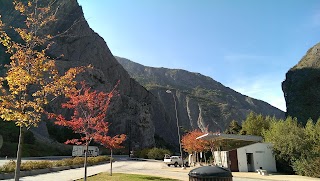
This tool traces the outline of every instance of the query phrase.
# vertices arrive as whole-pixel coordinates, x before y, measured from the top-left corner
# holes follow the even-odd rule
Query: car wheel
[[[170,167],[170,164],[166,165],[169,167]]]
[[[177,167],[178,165],[177,161],[176,163],[175,161],[174,166]]]

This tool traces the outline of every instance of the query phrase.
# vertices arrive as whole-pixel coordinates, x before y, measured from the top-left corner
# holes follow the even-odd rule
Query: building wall
[[[267,143],[256,143],[251,145],[250,145],[240,148],[237,149],[238,163],[240,173],[241,172],[248,172],[249,168],[248,169],[247,158],[247,152],[248,154],[252,153],[253,157],[253,166],[254,171],[261,168],[270,172],[276,172],[276,164],[274,155],[272,153],[272,145]]]
[[[215,165],[227,168],[229,167],[228,160],[228,151],[215,151],[214,154],[214,159]]]

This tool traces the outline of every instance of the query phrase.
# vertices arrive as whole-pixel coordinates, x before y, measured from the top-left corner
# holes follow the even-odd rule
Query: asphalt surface
[[[113,173],[123,173],[140,174],[157,176],[176,179],[185,181],[189,180],[188,172],[195,168],[190,167],[184,170],[178,167],[168,167],[161,161],[147,160],[143,161],[135,160],[126,160],[122,159],[113,163]],[[76,169],[73,169],[50,173],[33,176],[24,177],[19,180],[23,181],[70,181],[78,179],[83,178],[84,172],[84,168],[80,168]],[[255,173],[250,173],[238,172],[234,174],[233,181],[256,181],[271,180],[306,181],[320,181],[320,179],[316,179],[305,177],[296,176],[276,175],[262,176]],[[110,172],[110,164],[102,164],[88,167],[88,176],[94,175],[103,172]]]

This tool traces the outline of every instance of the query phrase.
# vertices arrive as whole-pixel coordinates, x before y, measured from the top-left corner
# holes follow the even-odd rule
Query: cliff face
[[[47,29],[41,30],[42,33],[48,33],[54,36],[59,35],[54,40],[55,43],[48,52],[51,57],[60,57],[61,54],[65,55],[57,60],[57,64],[59,71],[63,72],[68,68],[83,65],[93,65],[94,69],[81,75],[80,80],[86,80],[93,89],[109,91],[115,84],[120,79],[120,84],[118,88],[120,96],[113,99],[109,114],[107,121],[111,122],[111,134],[120,133],[124,133],[128,135],[131,143],[134,147],[146,147],[154,145],[155,126],[161,125],[168,120],[165,116],[164,109],[155,97],[151,93],[130,77],[120,64],[116,61],[105,42],[100,36],[91,29],[85,19],[81,8],[78,4],[76,0],[59,0],[53,1],[49,0],[55,3],[51,6],[52,10],[57,11],[57,21]],[[11,25],[16,27],[21,25],[23,20],[20,15],[13,10],[12,1],[8,0],[0,2],[0,13],[5,24],[9,26]],[[35,133],[39,136],[48,137],[48,133],[45,124],[41,124]],[[0,51],[1,63],[8,62],[8,57],[5,53],[3,47],[0,47]],[[57,100],[50,105],[50,109],[57,110],[61,110],[60,106],[61,100]],[[162,130],[162,134],[171,135],[170,130]],[[48,1],[41,1],[41,3],[50,2]]]
[[[203,75],[180,70],[159,69],[138,65],[124,59],[118,59],[127,70],[122,67],[113,56],[104,40],[90,28],[83,15],[82,9],[75,0],[42,0],[40,3],[53,2],[51,9],[57,12],[57,21],[48,28],[40,31],[44,33],[48,33],[54,36],[59,35],[54,39],[55,43],[47,53],[52,57],[56,57],[58,69],[62,72],[71,67],[92,64],[94,69],[81,75],[80,80],[85,80],[94,89],[108,91],[120,80],[119,90],[120,96],[114,98],[110,107],[108,121],[112,123],[110,130],[111,134],[127,133],[130,145],[136,148],[153,146],[155,142],[154,135],[161,137],[166,141],[177,145],[178,141],[175,109],[172,95],[165,92],[170,88],[176,99],[179,125],[188,130],[199,128],[203,130],[208,127],[210,131],[223,131],[232,119],[242,121],[250,111],[267,115],[283,116],[283,112],[264,102],[242,95]],[[4,22],[9,26],[17,27],[23,24],[23,18],[13,9],[11,0],[0,1],[0,13]],[[36,137],[49,137],[44,121],[35,131]],[[9,56],[5,54],[3,47],[0,47],[0,54],[1,64],[9,62]],[[60,111],[61,100],[57,100],[49,105],[49,109]],[[127,71],[131,74],[131,79]],[[147,88],[142,87],[140,83]]]
[[[294,117],[297,117],[299,122],[305,124],[310,117],[313,121],[317,121],[320,115],[320,108],[319,110],[320,102],[320,44],[318,44],[308,50],[305,56],[301,59],[299,63],[292,68],[287,72],[285,81],[282,83],[282,87],[285,97],[287,109],[287,115]]]
[[[210,131],[224,131],[232,120],[236,120],[240,122],[246,118],[247,114],[252,111],[266,115],[275,116],[279,118],[283,118],[285,113],[265,102],[248,97],[237,92],[225,86],[209,77],[196,73],[192,73],[184,70],[148,67],[138,64],[124,58],[116,57],[119,62],[129,73],[131,77],[135,79],[144,86],[156,96],[164,106],[172,120],[175,116],[174,100],[171,94],[166,93],[166,90],[171,90],[175,97],[177,105],[178,118],[181,126],[185,129],[190,130],[198,128],[204,131],[208,127]]]

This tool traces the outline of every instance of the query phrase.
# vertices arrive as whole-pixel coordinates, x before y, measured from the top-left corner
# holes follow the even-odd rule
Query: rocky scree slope
[[[208,126],[209,131],[224,131],[232,120],[235,120],[241,123],[251,111],[265,115],[275,116],[278,118],[284,118],[284,112],[274,107],[267,103],[241,94],[225,86],[209,77],[200,74],[178,69],[174,69],[147,67],[124,58],[116,57],[119,63],[129,72],[130,76],[136,80],[154,94],[160,101],[171,118],[175,117],[174,101],[171,94],[166,93],[166,90],[171,90],[176,99],[178,116],[179,121],[184,130],[191,130],[199,128],[204,132]]]
[[[301,124],[305,124],[310,117],[313,121],[317,121],[320,115],[320,59],[320,42],[307,51],[306,55],[293,67],[286,73],[286,78],[282,84],[282,88],[285,97],[288,116],[296,117]]]
[[[72,67],[92,64],[94,66],[93,70],[81,74],[79,80],[85,80],[93,89],[107,91],[111,90],[118,80],[121,81],[118,89],[120,96],[113,98],[110,108],[107,121],[111,122],[110,134],[117,134],[122,133],[127,134],[131,144],[136,148],[149,147],[155,145],[154,135],[157,133],[160,137],[167,138],[169,142],[178,142],[171,129],[162,129],[163,126],[172,120],[166,115],[162,105],[155,96],[130,77],[126,71],[116,60],[113,56],[104,40],[90,28],[84,17],[82,9],[79,5],[76,0],[44,0],[40,2],[44,4],[53,3],[51,7],[52,11],[57,11],[57,21],[51,24],[49,28],[40,30],[39,33],[47,33],[54,36],[59,35],[54,40],[55,43],[48,52],[49,56],[57,58],[57,65],[60,72],[63,72]],[[24,16],[22,18],[14,9],[11,0],[0,1],[0,13],[5,24],[9,26],[18,27],[23,25]],[[35,135],[41,140],[49,137],[45,122],[42,122],[34,131]],[[66,110],[61,110],[62,99],[57,99],[48,106],[49,111],[57,111],[66,114],[70,113]],[[0,46],[0,52],[1,64],[9,63],[9,55],[5,54],[4,47]],[[12,31],[8,33],[15,38],[19,37]],[[61,57],[62,53],[65,56]]]

